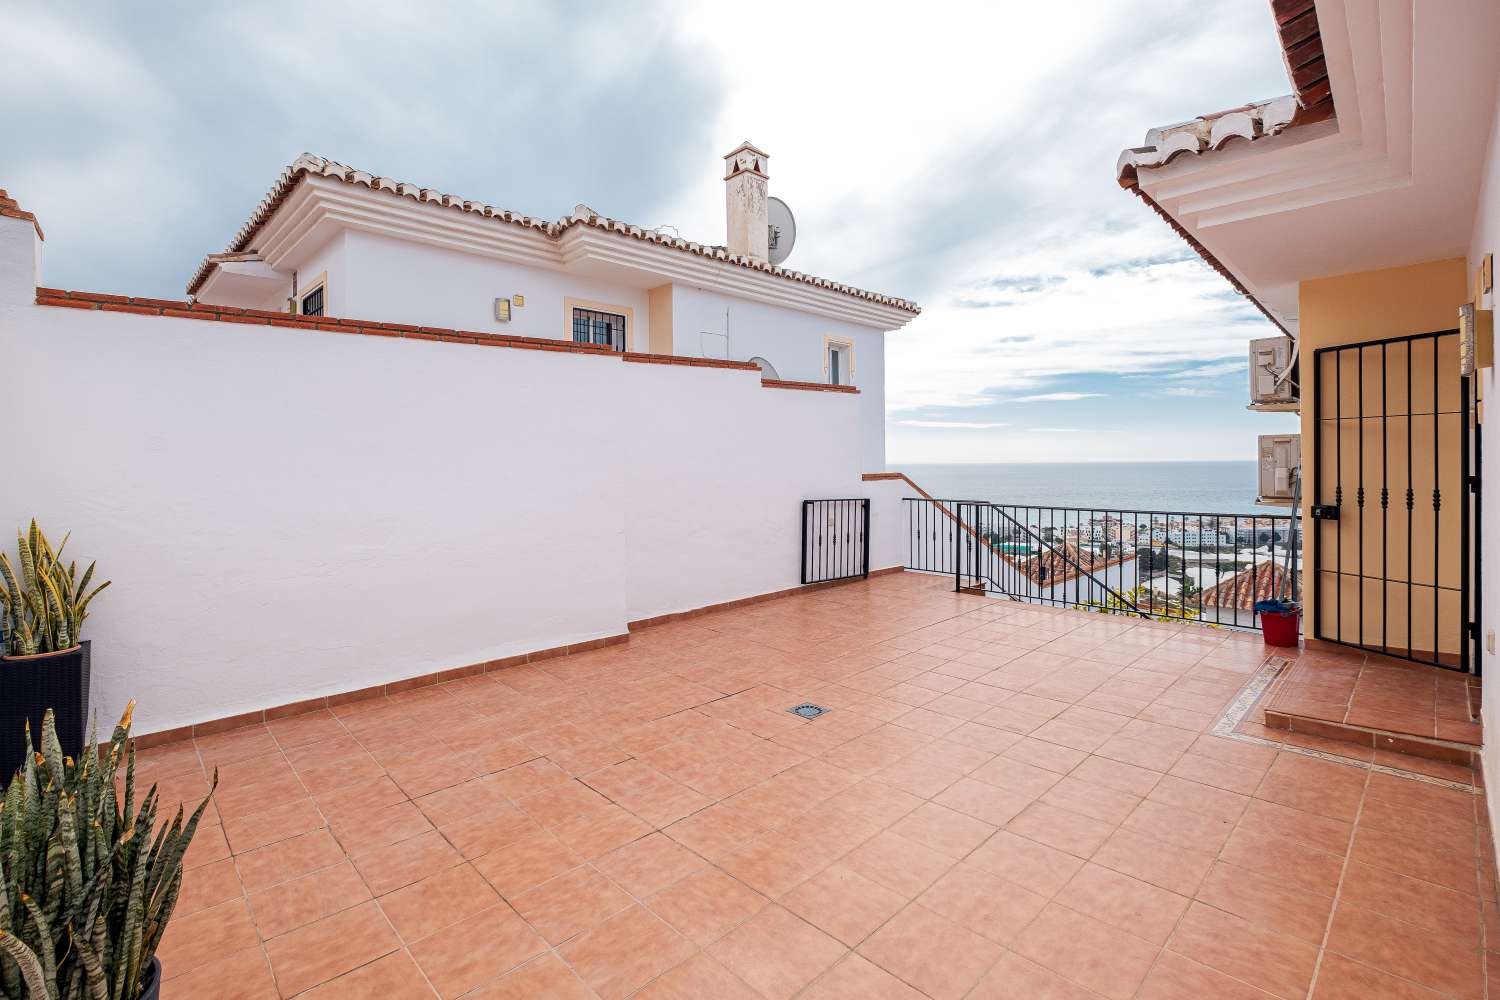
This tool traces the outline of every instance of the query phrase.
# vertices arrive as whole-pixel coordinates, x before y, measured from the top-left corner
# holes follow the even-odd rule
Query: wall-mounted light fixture
[[[1467,377],[1475,374],[1477,369],[1493,367],[1493,311],[1479,308],[1472,302],[1459,306],[1460,357],[1462,374]]]

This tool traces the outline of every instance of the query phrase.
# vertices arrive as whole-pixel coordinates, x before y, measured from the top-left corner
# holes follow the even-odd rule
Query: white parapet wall
[[[97,564],[113,585],[95,604],[85,634],[94,641],[94,709],[106,719],[137,698],[137,730],[148,734],[509,656],[623,634],[627,623],[797,586],[801,500],[827,497],[876,496],[871,565],[901,565],[901,483],[861,481],[858,400],[851,394],[765,388],[754,371],[625,362],[617,358],[37,305],[17,220],[1,218],[0,363],[8,377],[0,402],[6,460],[0,526],[7,534],[35,515],[50,534],[72,533],[68,554]]]

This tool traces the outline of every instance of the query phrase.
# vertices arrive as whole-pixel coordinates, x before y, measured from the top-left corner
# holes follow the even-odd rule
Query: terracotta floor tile
[[[1163,776],[1161,772],[1104,757],[1091,756],[1070,773],[1070,777],[1117,791],[1144,798]]]
[[[1048,902],[1045,897],[994,875],[967,862],[952,870],[917,899],[922,906],[996,943],[1009,944],[1041,911]]]
[[[1041,966],[1012,952],[1007,952],[969,995],[970,1000],[1098,1000],[1100,994],[1084,988]]]
[[[801,1000],[923,1000],[924,995],[856,953],[851,953],[825,973],[801,994]]]
[[[1156,838],[1145,836],[1122,828],[1114,833],[1091,859],[1095,863],[1179,894],[1189,897],[1195,892],[1215,860],[1212,853],[1180,847]]]
[[[1140,796],[1120,791],[1070,776],[1064,778],[1040,797],[1042,802],[1116,826],[1134,810],[1141,800]]]
[[[400,942],[373,901],[294,930],[266,943],[266,949],[278,987],[284,996],[290,996],[353,970],[400,948]]]
[[[1352,820],[1358,811],[1367,772],[1361,769],[1289,754],[1282,754],[1272,766],[1255,792],[1255,797],[1341,820]]]
[[[235,860],[242,882],[247,891],[253,892],[339,863],[345,858],[344,851],[327,829],[321,829],[238,855]]]
[[[226,859],[197,867],[184,873],[177,905],[173,913],[174,917],[180,917],[244,895],[240,878],[233,859]]]
[[[250,894],[250,904],[261,938],[269,939],[371,899],[371,893],[352,865],[347,862]]]
[[[351,856],[352,862],[374,895],[379,896],[419,881],[431,875],[462,864],[464,860],[440,832],[434,830],[394,844],[357,853]]]
[[[838,941],[779,906],[771,904],[708,948],[709,954],[769,1000],[784,1000],[791,997],[845,955],[848,950]]]
[[[1341,894],[1342,904],[1390,915],[1433,932],[1462,936],[1477,947],[1480,940],[1480,900],[1475,896],[1351,861],[1345,874]]]
[[[654,896],[649,903],[649,908],[691,942],[701,947],[706,946],[755,913],[767,903],[765,897],[723,872],[710,869],[688,877]]]
[[[1127,1000],[1141,984],[1157,955],[1157,947],[1055,903],[1049,905],[1035,921],[1025,929],[1013,945],[1014,951],[1074,982],[1114,1000]]]
[[[913,898],[933,883],[954,864],[954,859],[898,835],[888,830],[874,837],[844,857],[844,864],[857,873],[901,894],[908,899]]]
[[[1104,843],[1115,830],[1114,825],[1039,801],[1029,806],[1006,825],[1006,830],[1081,858],[1088,858]]]
[[[1003,830],[974,851],[966,863],[1049,898],[1061,889],[1083,864],[1082,860],[1068,853]]]
[[[796,888],[782,899],[782,905],[798,916],[851,947],[855,946],[903,907],[907,901],[907,896],[869,880],[850,868],[840,864],[832,866]]]
[[[1196,901],[1181,921],[1168,946],[1170,950],[1189,959],[1289,1000],[1305,996],[1311,981],[1318,950],[1317,946],[1262,928]]]
[[[1001,946],[914,902],[906,907],[872,935],[858,949],[863,956],[937,1000],[959,1000],[1004,953]]]
[[[198,912],[171,920],[157,952],[167,979],[185,974],[248,948],[258,947],[259,939],[246,899],[237,898]]]
[[[1278,876],[1258,874],[1221,861],[1216,863],[1200,887],[1196,898],[1210,905],[1254,924],[1318,945],[1322,944],[1332,906],[1332,900],[1325,896],[1297,889]]]
[[[403,950],[394,952],[299,995],[298,1000],[433,1000],[437,995],[408,952]]]
[[[164,987],[163,992],[170,997],[212,997],[216,1000],[278,1000],[279,995],[263,949],[257,946],[248,948],[170,980],[170,985]]]
[[[644,899],[705,868],[703,859],[660,832],[655,832],[599,858],[595,863],[597,868],[637,898]]]
[[[1243,870],[1253,871],[1279,880],[1281,884],[1291,888],[1331,897],[1336,893],[1344,865],[1344,855],[1324,851],[1306,843],[1259,832],[1241,824],[1232,834],[1220,852],[1220,858]]]
[[[501,904],[448,926],[436,933],[411,945],[410,954],[444,1000],[457,997],[504,974],[529,959],[547,950],[546,943],[506,905]]]
[[[1461,892],[1474,892],[1477,885],[1476,860],[1451,846],[1424,840],[1415,840],[1362,827],[1357,830],[1349,857],[1353,861],[1431,882]]]
[[[499,901],[497,893],[473,865],[465,864],[438,872],[417,882],[381,896],[378,901],[379,906],[403,940],[408,943],[427,937],[442,928],[490,908]]]
[[[1093,864],[1086,864],[1055,897],[1055,902],[1159,946],[1165,943],[1189,903],[1187,898],[1127,875]]]
[[[223,829],[232,851],[238,855],[310,832],[324,825],[324,819],[309,799],[301,799],[285,805],[224,821]]]
[[[1482,957],[1476,944],[1458,939],[1448,934],[1430,932],[1383,914],[1348,905],[1340,902],[1328,936],[1327,950],[1440,991],[1471,1000],[1481,997],[1484,990],[1484,971]]]
[[[650,824],[619,806],[615,806],[595,817],[579,817],[562,824],[551,831],[564,844],[583,858],[592,860],[630,843],[651,832],[653,828]],[[672,829],[679,830],[703,814],[699,813],[672,824]],[[674,839],[689,843],[684,839],[674,835]]]
[[[1163,778],[1146,798],[1147,800],[1192,811],[1223,822],[1234,823],[1238,821],[1249,801],[1248,795],[1170,774]]]
[[[1006,790],[1036,798],[1061,780],[1061,774],[1008,757],[1002,756],[973,772],[970,777]]]
[[[704,1000],[708,998],[727,1000],[761,1000],[760,995],[707,954],[701,952],[665,973],[636,995],[639,1000]]]
[[[538,831],[514,842],[502,849],[483,855],[471,863],[502,895],[513,896],[575,867],[582,862],[581,858],[548,832]]]
[[[1353,827],[1350,823],[1259,799],[1251,799],[1236,828],[1304,842],[1325,851],[1342,855],[1347,851]]]
[[[596,1000],[596,996],[565,963],[553,954],[548,953],[531,960],[469,996],[474,1000]]]
[[[1034,796],[1005,789],[971,778],[966,777],[958,780],[933,799],[938,804],[965,814],[997,827],[1002,826],[1019,813],[1033,801]]]
[[[638,905],[634,905],[562,946],[558,953],[603,1000],[620,1000],[650,980],[690,957],[694,947],[653,914]]]
[[[1356,962],[1336,953],[1329,952],[1324,955],[1311,1000],[1367,1000],[1377,997],[1387,1000],[1437,1000],[1444,995],[1419,985]]]
[[[1137,1000],[1238,1000],[1272,1000],[1274,995],[1192,961],[1171,951],[1163,951],[1137,994]]]
[[[891,832],[952,858],[961,859],[995,832],[996,826],[960,812],[932,802],[923,804],[889,827]]]
[[[1122,829],[1179,847],[1215,853],[1222,848],[1235,826],[1234,822],[1221,819],[1177,805],[1169,805],[1147,798],[1121,825]]]
[[[1248,796],[1254,792],[1264,777],[1265,768],[1241,766],[1221,760],[1189,753],[1177,761],[1170,772],[1174,776],[1191,780]]]
[[[583,865],[511,898],[511,902],[519,914],[536,928],[551,944],[555,945],[602,922],[631,904],[632,899],[627,893],[591,866]]]

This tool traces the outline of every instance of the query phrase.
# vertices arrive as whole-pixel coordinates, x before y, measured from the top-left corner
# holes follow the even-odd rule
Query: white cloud
[[[1060,391],[1055,392],[1018,397],[1008,401],[1013,402],[1074,401],[1087,398],[1099,397],[1105,395],[1101,393],[1069,391]]]
[[[907,419],[896,422],[904,426],[926,428],[975,429],[990,429],[1010,426],[1006,423],[996,422],[977,422]]]
[[[1192,398],[1201,398],[1212,397],[1220,395],[1218,390],[1207,388],[1188,386],[1169,386],[1160,390],[1158,395]]]
[[[1073,433],[1080,432],[1082,428],[1064,427],[1034,427],[1028,429],[1033,433]]]

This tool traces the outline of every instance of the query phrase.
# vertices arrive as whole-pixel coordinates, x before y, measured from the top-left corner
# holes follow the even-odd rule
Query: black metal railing
[[[1289,514],[1236,514],[998,504],[985,501],[918,499],[905,500],[908,529],[907,569],[953,575],[955,589],[997,594],[1032,603],[1247,628],[1259,626],[1253,604],[1271,596],[1300,601],[1301,541],[1297,518]]]
[[[869,576],[869,522],[870,500],[866,498],[842,499],[803,500],[802,509],[801,544],[801,583],[806,584]]]

